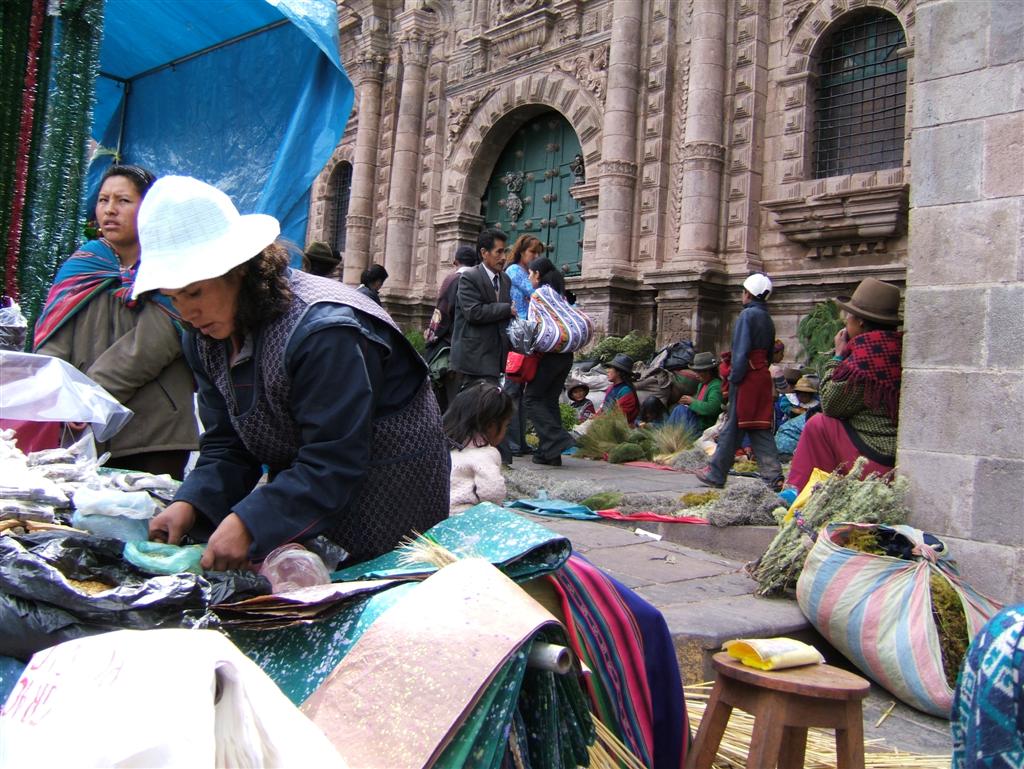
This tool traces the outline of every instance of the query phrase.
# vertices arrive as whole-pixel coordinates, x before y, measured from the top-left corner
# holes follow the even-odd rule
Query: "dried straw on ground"
[[[734,708],[718,751],[718,755],[714,764],[715,769],[760,769],[755,767],[747,767],[746,759],[748,755],[752,737],[754,717],[742,711]],[[950,755],[921,755],[902,752],[885,748],[882,740],[866,739],[865,744],[865,769],[947,769],[950,765]],[[808,729],[804,769],[837,769],[834,732],[821,729]],[[712,684],[706,683],[685,687],[687,709],[692,732],[696,734],[712,690]]]

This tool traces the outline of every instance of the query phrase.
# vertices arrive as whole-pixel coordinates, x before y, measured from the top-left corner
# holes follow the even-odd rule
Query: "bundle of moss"
[[[589,421],[588,429],[580,438],[577,443],[577,456],[592,459],[603,459],[617,446],[626,442],[631,431],[628,423],[622,411],[616,408],[604,413],[598,414]]]
[[[758,473],[758,466],[756,461],[749,459],[742,459],[735,462],[732,469],[733,470],[738,473]]]
[[[777,595],[794,588],[806,558],[807,553],[798,519],[802,518],[807,531],[817,532],[826,524],[838,522],[897,524],[905,522],[908,514],[905,499],[908,483],[905,478],[896,478],[889,482],[887,478],[872,475],[863,480],[859,479],[867,461],[860,457],[847,475],[837,471],[817,487],[797,516],[782,524],[780,530],[754,568],[752,575],[758,584],[757,593],[763,596]]]
[[[610,336],[606,337],[588,350],[577,354],[577,360],[596,360],[603,364],[610,362],[616,354],[623,353],[629,356],[636,362],[646,361],[653,355],[655,348],[653,337],[640,334],[636,331],[630,331],[625,337]]]
[[[605,510],[617,508],[624,501],[624,494],[614,491],[605,491],[599,492],[581,500],[581,504],[593,510]]]
[[[945,576],[933,570],[930,576],[930,590],[932,602],[932,614],[936,625],[945,676],[951,689],[955,688],[959,671],[971,640],[968,628],[967,618],[960,595]]]
[[[679,499],[684,508],[693,508],[705,506],[715,501],[721,496],[721,492],[716,490],[708,490],[701,492],[690,492],[682,494]]]
[[[967,618],[961,597],[947,578],[936,570],[932,570],[929,576],[930,591],[932,604],[932,616],[937,632],[944,673],[950,689],[955,687],[960,667],[970,642]],[[886,550],[881,546],[875,528],[858,528],[846,533],[842,543],[843,547],[874,555],[887,555]]]
[[[612,464],[618,464],[633,461],[647,460],[649,457],[643,446],[635,443],[626,442],[615,446],[610,449],[608,453],[608,462]]]
[[[717,527],[744,525],[774,525],[776,521],[772,513],[779,505],[779,497],[762,483],[736,483],[731,484],[724,490],[717,493],[717,497],[705,503],[696,512],[706,518],[708,522]]]
[[[594,510],[615,508],[626,514],[637,512],[652,512],[669,515],[677,512],[679,507],[676,495],[671,493],[635,493],[623,494],[612,487],[581,480],[553,481],[551,475],[535,470],[530,467],[515,466],[504,469],[508,499],[535,499],[542,488],[546,491],[549,498],[584,504]]]
[[[693,447],[685,450],[678,453],[671,459],[670,466],[683,470],[692,471],[706,467],[710,458],[705,451],[697,447]]]

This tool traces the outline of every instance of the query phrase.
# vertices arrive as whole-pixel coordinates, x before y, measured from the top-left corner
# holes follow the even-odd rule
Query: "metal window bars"
[[[900,166],[903,156],[906,95],[906,61],[896,53],[905,45],[905,37],[899,20],[885,12],[863,13],[833,32],[819,60],[815,114],[813,163],[815,179]]]
[[[343,161],[338,167],[335,174],[334,218],[335,234],[335,247],[338,252],[345,252],[347,236],[347,217],[350,199],[352,175],[352,164]]]

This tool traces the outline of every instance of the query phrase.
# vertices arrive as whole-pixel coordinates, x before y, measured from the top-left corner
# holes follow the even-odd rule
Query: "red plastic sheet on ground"
[[[595,511],[599,516],[613,520],[630,521],[642,521],[676,523],[683,523],[707,525],[708,521],[702,518],[691,516],[674,516],[649,512],[638,512],[626,514],[616,509],[609,509]]]

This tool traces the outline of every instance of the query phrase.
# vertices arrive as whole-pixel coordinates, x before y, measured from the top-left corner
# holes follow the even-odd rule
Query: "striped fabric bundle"
[[[944,672],[938,633],[932,611],[930,576],[935,572],[948,581],[960,597],[966,614],[969,637],[973,638],[1000,606],[962,582],[956,565],[947,552],[939,553],[923,542],[922,532],[909,526],[892,527],[913,541],[915,560],[876,555],[840,546],[854,529],[876,529],[874,524],[838,524],[827,525],[821,532],[809,554],[797,585],[797,600],[804,615],[826,639],[874,681],[911,706],[935,716],[950,718],[953,693]]]
[[[586,314],[568,303],[565,298],[550,286],[544,285],[535,290],[530,300],[528,312],[529,321],[538,325],[534,352],[550,353],[575,352],[587,344],[593,332],[593,324]]]

